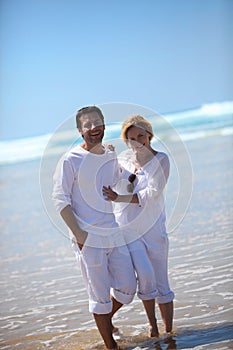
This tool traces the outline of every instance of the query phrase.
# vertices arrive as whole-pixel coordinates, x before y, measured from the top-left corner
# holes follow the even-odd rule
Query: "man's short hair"
[[[76,114],[76,125],[79,130],[81,127],[80,117],[85,114],[91,113],[93,112],[97,112],[103,123],[104,126],[104,117],[102,111],[96,106],[86,106],[88,107],[84,107],[78,110]]]

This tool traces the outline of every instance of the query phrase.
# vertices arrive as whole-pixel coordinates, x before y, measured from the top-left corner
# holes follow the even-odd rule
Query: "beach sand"
[[[1,216],[0,223],[1,244],[0,248],[1,270],[1,311],[0,322],[1,326],[0,349],[18,349],[22,350],[47,349],[58,350],[63,349],[74,350],[104,349],[103,343],[96,329],[92,316],[88,311],[87,295],[82,281],[80,269],[76,262],[68,239],[55,228],[45,211],[41,200],[39,182],[39,161],[32,161],[0,167],[0,187],[1,193],[0,212]],[[122,349],[159,349],[233,349],[233,260],[232,256],[233,246],[233,189],[232,185],[233,171],[232,136],[202,138],[186,143],[191,157],[194,175],[194,186],[190,206],[182,222],[176,230],[170,233],[169,274],[171,286],[175,293],[174,337],[167,339],[162,339],[158,342],[147,337],[147,320],[140,300],[136,296],[131,304],[122,308],[115,317],[115,323],[121,330],[124,336],[118,341]],[[157,314],[160,332],[164,332],[158,309]]]

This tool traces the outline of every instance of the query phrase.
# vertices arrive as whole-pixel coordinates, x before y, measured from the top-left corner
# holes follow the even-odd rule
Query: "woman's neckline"
[[[147,162],[142,165],[141,166],[138,162],[137,165],[138,163],[138,167],[134,164],[136,163],[133,163],[134,167],[134,174],[135,174],[144,167],[152,161],[157,156],[159,152],[154,150],[153,151],[153,157],[147,161]]]

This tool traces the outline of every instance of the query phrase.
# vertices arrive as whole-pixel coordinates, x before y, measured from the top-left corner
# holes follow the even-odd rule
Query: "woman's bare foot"
[[[121,339],[122,335],[122,334],[119,329],[120,328],[115,327],[114,325],[112,329],[112,334],[114,339],[117,340]]]
[[[149,329],[148,336],[151,337],[159,337],[159,333],[157,325],[153,326],[155,327],[150,326]]]
[[[112,331],[113,335],[115,333],[119,333],[119,328],[118,328],[114,326],[113,325]]]

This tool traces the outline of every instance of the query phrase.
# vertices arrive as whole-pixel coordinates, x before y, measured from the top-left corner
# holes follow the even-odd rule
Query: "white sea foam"
[[[178,131],[178,135],[174,134],[169,136],[169,134],[166,129],[161,131],[160,137],[165,139],[170,137],[175,141],[180,136],[183,141],[188,141],[215,135],[229,135],[233,134],[233,121],[232,117],[233,113],[233,101],[228,101],[220,103],[205,104],[199,108],[173,113],[163,115],[164,119],[174,128]],[[78,142],[79,135],[76,130],[65,130],[65,131],[33,137],[12,140],[0,141],[0,165],[28,161],[41,158],[46,147],[52,136],[52,141],[50,147],[46,151],[46,156],[52,156],[64,152],[64,146],[70,147],[73,144],[76,136]],[[121,123],[117,123],[106,124],[106,140],[110,139],[119,138],[120,135]],[[152,123],[156,122],[156,117],[154,120],[152,116],[146,116]]]

